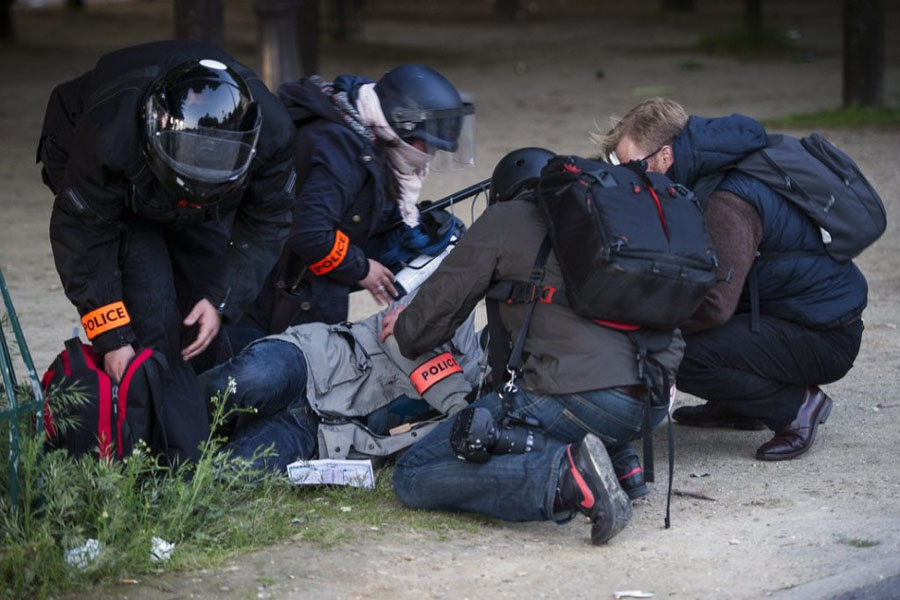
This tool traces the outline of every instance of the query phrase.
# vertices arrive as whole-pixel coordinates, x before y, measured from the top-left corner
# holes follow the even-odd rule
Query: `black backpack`
[[[772,189],[804,211],[823,231],[826,252],[837,261],[850,261],[882,235],[886,226],[886,211],[881,199],[852,159],[817,132],[799,139],[788,135],[768,134],[766,147],[751,154],[735,164],[733,168],[759,179]]]
[[[167,450],[166,436],[162,426],[161,399],[163,377],[167,367],[165,359],[160,353],[150,349],[139,350],[129,363],[118,385],[114,384],[103,368],[103,357],[76,337],[65,341],[65,347],[43,375],[42,384],[46,398],[44,408],[45,444],[48,450],[63,448],[76,458],[91,451],[104,459],[121,459],[130,455],[139,440],[143,440],[154,454],[165,454]],[[68,392],[84,396],[84,403],[57,403],[54,399]],[[57,426],[57,420],[67,422],[65,427]]]
[[[708,232],[702,208],[691,191],[660,174],[644,172],[637,164],[618,166],[570,156],[559,156],[544,166],[537,188],[537,201],[547,222],[549,237],[563,273],[565,300],[575,313],[586,317],[662,330],[674,329],[692,315],[716,280],[717,257]]]

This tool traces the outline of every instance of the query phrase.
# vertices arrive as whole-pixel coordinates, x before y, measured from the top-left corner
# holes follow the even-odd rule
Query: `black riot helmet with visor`
[[[492,175],[488,200],[488,205],[509,200],[515,196],[526,185],[536,182],[547,162],[556,156],[552,151],[537,147],[527,147],[512,151],[503,157],[496,165]]]
[[[427,66],[416,64],[405,64],[392,69],[379,79],[374,88],[387,121],[400,138],[409,143],[419,140],[423,143],[426,151],[435,155],[429,163],[429,169],[436,171],[444,171],[473,166],[475,161],[474,105],[464,102],[457,89],[441,74]]]
[[[217,60],[203,59],[182,63],[171,69],[151,86],[144,104],[144,151],[152,171],[167,192],[179,202],[202,206],[214,204],[226,197],[243,189],[249,168],[255,153],[262,120],[261,112],[246,83],[236,71]]]

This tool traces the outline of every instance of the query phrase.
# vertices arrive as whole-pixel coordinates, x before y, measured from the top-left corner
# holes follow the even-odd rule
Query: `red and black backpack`
[[[165,453],[167,445],[161,417],[161,402],[153,400],[161,398],[163,377],[167,367],[165,359],[161,354],[149,348],[138,351],[127,367],[119,384],[115,384],[103,369],[103,356],[76,337],[65,341],[65,350],[61,352],[43,375],[42,384],[45,393],[44,420],[47,449],[65,448],[74,458],[93,451],[103,459],[119,459],[129,456],[140,439],[145,441],[153,453]],[[69,393],[83,396],[83,402],[61,401]]]

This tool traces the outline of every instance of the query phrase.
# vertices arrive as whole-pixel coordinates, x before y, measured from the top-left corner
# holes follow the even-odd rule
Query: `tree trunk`
[[[662,10],[670,12],[683,12],[687,13],[694,12],[695,8],[694,0],[662,0]]]
[[[259,73],[265,84],[273,91],[283,82],[296,79],[301,75],[298,32],[299,19],[297,13],[299,5],[296,0],[254,0],[253,9],[258,18],[259,60],[260,60]]]
[[[224,17],[222,0],[174,0],[173,9],[173,16],[176,39],[186,39],[202,41],[217,45],[221,45],[223,37]]]
[[[866,106],[881,106],[884,102],[884,57],[885,51],[884,18],[885,13],[883,0],[844,0],[844,41],[843,64],[843,106],[857,105]]]
[[[514,20],[517,15],[519,8],[519,4],[518,0],[494,0],[493,5],[493,12],[496,17],[506,20]]]
[[[320,25],[320,11],[319,0],[300,0],[297,13],[298,21],[298,48],[301,66],[301,76],[308,76],[319,72],[319,47]]]
[[[758,42],[762,40],[763,34],[763,21],[762,0],[746,0],[745,7],[745,22],[747,30],[753,40]]]
[[[12,8],[13,0],[0,0],[0,40],[13,40],[14,34]]]
[[[326,0],[330,3],[331,29],[330,27],[331,39],[338,41],[343,41],[349,39],[351,27],[351,9],[349,0]]]

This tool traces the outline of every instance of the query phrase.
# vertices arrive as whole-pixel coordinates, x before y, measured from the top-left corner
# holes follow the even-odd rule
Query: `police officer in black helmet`
[[[405,64],[390,70],[376,82],[357,75],[342,75],[329,82],[316,76],[283,84],[278,91],[297,127],[295,151],[299,198],[295,205],[291,235],[278,262],[258,298],[238,327],[228,329],[233,352],[239,351],[248,341],[266,334],[281,333],[286,327],[311,322],[338,323],[348,318],[349,293],[356,287],[366,289],[383,306],[397,296],[391,270],[379,260],[385,253],[372,248],[372,235],[387,223],[404,220],[404,240],[425,243],[416,203],[427,172],[474,165],[474,107],[464,102],[455,86],[441,74],[425,65]]]
[[[197,380],[188,361],[198,358],[216,337],[222,322],[239,316],[245,304],[254,298],[287,237],[295,177],[291,155],[291,123],[283,107],[252,71],[216,47],[197,42],[167,40],[123,49],[101,57],[94,69],[55,88],[49,100],[38,151],[44,181],[56,195],[50,226],[52,252],[67,295],[80,312],[88,339],[104,357],[104,369],[118,381],[137,347],[155,347],[167,356],[171,375],[162,398],[170,461],[197,458],[199,442],[208,436],[207,413]]]

